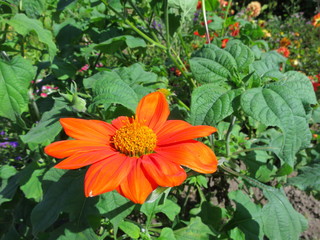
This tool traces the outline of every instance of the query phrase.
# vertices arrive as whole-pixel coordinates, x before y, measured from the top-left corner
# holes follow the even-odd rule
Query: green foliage
[[[225,6],[217,0],[205,0],[207,24],[202,9],[197,9],[197,0],[140,1],[44,0],[0,1],[0,118],[0,239],[60,239],[140,239],[144,240],[233,239],[241,240],[280,239],[298,240],[307,227],[307,214],[296,212],[283,190],[283,186],[295,186],[319,198],[320,119],[316,88],[319,60],[319,28],[307,25],[305,19],[294,15],[283,22],[277,17],[270,17],[267,24],[253,19],[246,10],[237,5],[236,14],[230,14],[236,5]],[[193,125],[209,125],[218,129],[217,133],[198,140],[213,149],[219,160],[218,172],[211,174],[200,174],[186,168],[187,180],[180,186],[161,186],[152,192],[144,204],[135,204],[119,194],[120,188],[87,199],[84,194],[85,173],[90,166],[75,170],[61,170],[53,167],[58,162],[45,154],[44,147],[53,142],[67,139],[59,120],[67,117],[101,120],[108,122],[120,116],[133,116],[140,99],[146,95],[158,90],[165,94],[171,110],[169,119],[184,120]],[[287,46],[291,53],[286,57],[276,51],[283,36],[291,39],[291,45]],[[297,176],[289,178],[289,174],[298,172]],[[206,37],[206,24],[210,33]],[[266,31],[270,31],[273,36],[267,36]],[[298,60],[298,65],[294,66],[293,60]]]

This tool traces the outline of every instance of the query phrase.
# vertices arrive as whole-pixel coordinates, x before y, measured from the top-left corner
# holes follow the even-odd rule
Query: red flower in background
[[[290,54],[290,52],[288,48],[286,47],[281,47],[277,49],[277,52],[281,54],[285,57],[288,58]]]
[[[231,33],[231,37],[232,35],[233,37],[239,35],[240,29],[239,22],[237,22],[229,26],[230,31],[232,31]]]
[[[142,204],[153,190],[159,186],[170,187],[180,185],[186,178],[186,171],[180,166],[182,165],[201,173],[214,173],[217,168],[217,159],[213,151],[204,144],[193,139],[210,135],[217,129],[210,126],[193,126],[183,120],[167,120],[170,113],[168,104],[164,94],[160,92],[154,92],[143,97],[137,107],[135,117],[130,118],[122,116],[117,118],[110,123],[96,120],[87,120],[71,118],[59,119],[67,135],[75,139],[55,142],[45,147],[45,153],[56,158],[66,158],[54,167],[62,169],[76,169],[91,165],[86,172],[85,181],[85,197],[90,197],[114,190],[134,202]]]
[[[320,13],[316,14],[312,19],[312,25],[315,27],[320,27]]]
[[[202,1],[198,1],[197,6],[197,10],[203,9],[202,8]]]
[[[221,48],[225,48],[227,43],[229,40],[230,39],[223,39],[222,42]]]

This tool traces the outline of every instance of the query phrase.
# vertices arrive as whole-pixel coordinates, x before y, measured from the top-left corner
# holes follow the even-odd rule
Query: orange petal
[[[147,95],[141,99],[137,107],[136,112],[136,117],[139,122],[145,122],[145,124],[156,132],[158,128],[160,128],[166,121],[170,113],[168,103],[164,94],[159,92],[154,92]]]
[[[73,138],[80,140],[88,140],[96,142],[105,143],[109,143],[110,137],[114,135],[116,130],[111,124],[102,121],[96,120],[89,120],[70,118],[64,118],[59,120],[64,129],[67,135],[68,135]]]
[[[201,125],[197,126],[192,126],[173,132],[168,132],[165,134],[158,136],[158,141],[157,145],[162,146],[160,145],[165,145],[169,144],[176,143],[201,137],[204,137],[210,135],[215,132],[217,131],[217,129],[210,126]],[[181,123],[181,128],[183,127]]]
[[[111,156],[116,154],[118,153],[110,149],[107,150],[103,150],[86,152],[82,152],[74,154],[54,166],[55,168],[64,169],[74,169],[81,168],[85,166],[93,164],[100,161],[105,160]]]
[[[155,153],[156,154],[145,155],[142,159],[142,165],[143,167],[146,171],[149,176],[155,180],[158,185],[165,187],[170,187],[177,186],[183,183],[187,176],[185,171],[180,165],[166,159],[161,156],[160,156]]]
[[[178,132],[178,131],[186,129],[192,126],[192,125],[187,122],[180,120],[167,120],[163,125],[156,133],[159,139],[160,138],[163,136],[165,136],[172,133],[173,132]]]
[[[156,153],[162,157],[160,158],[168,159],[173,162],[187,167],[201,173],[212,173],[216,171],[218,162],[216,157],[213,151],[203,143],[193,140],[192,140],[164,147],[159,147],[155,149]]]
[[[86,173],[85,180],[85,193],[86,197],[90,197],[98,195],[106,192],[111,191],[117,188],[123,179],[125,179],[132,168],[132,164],[133,160],[125,155],[118,153],[102,161],[100,161],[90,166],[90,167]]]
[[[121,116],[117,118],[112,121],[111,123],[116,129],[120,129],[121,127],[126,125],[130,122],[132,122],[132,118],[127,117],[123,116]]]
[[[111,149],[108,145],[101,143],[79,140],[63,140],[65,141],[61,141],[55,142],[47,146],[46,146],[44,150],[46,154],[52,156],[56,158],[63,158],[71,156],[73,154],[81,152],[83,152],[81,153],[93,151]]]
[[[127,177],[124,179],[116,190],[122,195],[130,200],[135,203],[143,204],[152,191],[158,187],[158,184],[151,178],[150,178],[141,165],[141,159],[137,159],[136,162]]]

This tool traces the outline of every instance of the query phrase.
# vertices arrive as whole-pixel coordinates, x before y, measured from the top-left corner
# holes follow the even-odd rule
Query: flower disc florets
[[[118,151],[128,156],[132,156],[139,157],[143,155],[153,153],[156,146],[157,141],[157,137],[153,130],[141,123],[135,120],[130,123],[128,119],[128,123],[116,131],[116,133],[112,138],[114,146]]]

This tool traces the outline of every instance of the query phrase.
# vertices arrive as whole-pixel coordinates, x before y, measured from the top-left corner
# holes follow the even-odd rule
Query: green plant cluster
[[[320,121],[319,110],[315,107],[318,103],[311,81],[306,75],[291,68],[287,59],[274,50],[274,42],[263,39],[263,28],[242,16],[229,14],[233,4],[222,7],[218,0],[202,1],[202,8],[196,9],[198,1],[190,0],[137,1],[133,0],[50,0],[0,0],[0,52],[0,91],[1,143],[9,142],[0,147],[0,240],[19,239],[157,239],[161,240],[222,239],[298,239],[308,227],[308,220],[294,209],[284,192],[284,186],[292,185],[317,196],[320,190],[319,175],[320,139],[311,134],[318,134],[317,125]],[[114,191],[91,198],[85,198],[83,187],[85,168],[70,171],[53,168],[57,161],[44,153],[43,148],[54,141],[67,139],[59,122],[59,118],[68,117],[109,121],[119,116],[132,116],[140,99],[147,94],[160,89],[166,92],[171,110],[170,119],[182,119],[194,125],[209,125],[218,128],[218,133],[201,140],[214,150],[219,160],[219,171],[210,175],[202,175],[189,170],[187,182],[177,188],[157,188],[143,205],[134,204]],[[311,74],[316,72],[315,66],[304,63],[313,57],[307,47],[297,50],[305,71]],[[202,38],[206,31],[204,16],[213,21],[208,24],[209,36]],[[240,32],[235,34],[236,23],[240,23]],[[224,48],[221,41],[227,38],[228,42]],[[291,178],[287,176],[298,172],[298,176]]]

